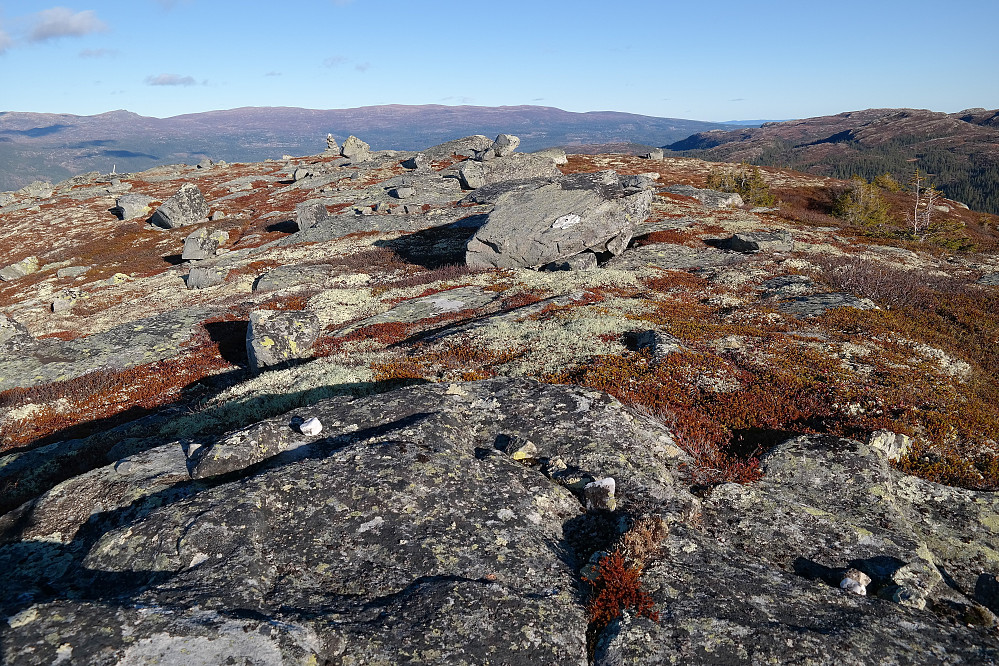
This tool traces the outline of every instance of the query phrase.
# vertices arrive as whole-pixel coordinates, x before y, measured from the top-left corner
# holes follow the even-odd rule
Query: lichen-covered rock
[[[0,281],[4,282],[16,280],[38,271],[39,269],[39,259],[35,256],[31,256],[0,269]]]
[[[207,219],[209,214],[209,206],[199,188],[191,183],[185,183],[177,193],[169,198],[158,207],[149,220],[150,224],[163,228],[170,229],[197,223]]]
[[[155,200],[151,197],[140,194],[125,194],[117,198],[115,207],[112,209],[119,219],[125,221],[147,216],[149,214],[150,204]]]
[[[525,191],[512,191],[499,197],[486,222],[467,243],[466,262],[469,266],[506,268],[533,267],[564,260],[588,250],[598,253],[620,254],[627,246],[632,236],[634,225],[648,217],[653,193],[645,189],[633,194],[622,187],[613,171],[599,174],[583,174],[565,177],[554,183]]]
[[[51,339],[37,340],[22,348],[19,354],[0,354],[0,391],[15,387],[26,387],[71,379],[99,369],[123,369],[175,356],[180,345],[191,338],[195,326],[206,317],[209,310],[202,306],[169,311],[135,321],[120,324],[111,329],[82,338],[66,341]]]
[[[341,155],[353,162],[365,162],[371,158],[370,147],[367,143],[352,135],[345,140],[341,150]]]
[[[988,632],[988,623],[974,629],[952,619],[983,616],[970,595],[982,570],[998,559],[992,547],[999,529],[999,501],[989,494],[953,489],[903,475],[891,469],[881,449],[855,441],[824,436],[800,436],[778,446],[763,459],[764,479],[753,485],[726,484],[716,488],[702,506],[701,530],[674,524],[661,556],[642,575],[663,613],[659,621],[630,617],[601,635],[595,664],[735,663],[863,664],[888,662],[905,653],[909,663],[990,663],[999,658],[999,641]],[[858,584],[869,577],[864,598],[838,588],[852,568]]]
[[[255,372],[265,367],[279,365],[294,359],[301,358],[311,349],[321,331],[321,327],[318,316],[314,313],[306,311],[259,311],[251,314],[246,336],[246,346],[249,365]]]
[[[499,134],[496,138],[491,148],[496,157],[506,157],[514,153],[520,143],[520,138],[512,135],[504,134]]]
[[[475,161],[468,161],[463,163],[458,173],[462,186],[468,189],[476,189],[494,183],[510,180],[523,180],[537,178],[546,178],[553,179],[562,175],[551,156],[540,154],[522,154],[516,153],[504,158],[497,158],[487,162]]]
[[[736,233],[726,241],[727,248],[738,252],[759,252],[763,251],[778,252],[794,252],[794,242],[791,233],[786,230],[777,230],[765,233],[761,231]]]
[[[220,285],[224,282],[225,276],[223,272],[220,268],[213,266],[195,266],[191,268],[186,280],[186,285],[189,290],[195,290],[204,289]]]
[[[12,349],[17,345],[23,345],[34,340],[25,326],[17,321],[0,312],[0,349]]]
[[[701,202],[705,207],[710,208],[717,209],[729,207],[738,207],[744,205],[741,195],[737,193],[722,192],[715,190],[698,188],[688,185],[674,185],[666,188],[666,191],[671,193],[694,198]]]
[[[335,662],[348,656],[357,663],[404,663],[414,658],[433,664],[480,664],[484,654],[497,663],[586,664],[586,621],[570,535],[582,515],[581,500],[559,484],[496,450],[498,440],[510,436],[539,441],[537,454],[626,479],[618,494],[666,503],[677,496],[678,463],[684,460],[665,430],[650,428],[605,394],[575,387],[506,379],[471,383],[420,386],[368,398],[327,400],[244,431],[238,449],[249,452],[265,444],[284,451],[212,481],[178,480],[187,473],[180,445],[168,445],[64,483],[24,511],[0,520],[0,564],[13,572],[0,595],[0,616],[10,618],[4,633],[5,657],[13,663],[49,664],[63,645],[71,646],[75,655],[100,655],[110,663],[147,656],[158,649],[170,659],[194,649],[193,659],[210,659],[226,649],[243,656],[256,647],[258,664]],[[288,424],[306,416],[319,418],[326,426],[318,439],[307,439]],[[278,447],[274,438],[285,438],[292,446]]]
[[[214,257],[220,245],[228,241],[228,233],[221,230],[211,230],[205,228],[197,230],[185,238],[182,255],[182,259],[186,261],[197,261]]]
[[[838,292],[829,292],[796,297],[787,301],[780,303],[779,308],[783,311],[801,317],[808,317],[819,316],[831,309],[846,307],[864,310],[875,309],[875,305],[870,299],[857,297],[851,294]]]

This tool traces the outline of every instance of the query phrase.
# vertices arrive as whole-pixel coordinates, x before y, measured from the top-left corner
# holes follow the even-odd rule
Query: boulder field
[[[852,227],[820,207],[845,185],[838,180],[774,169],[761,172],[781,206],[754,209],[737,194],[703,188],[710,172],[742,168],[662,156],[521,154],[516,136],[462,138],[418,153],[374,149],[356,137],[326,139],[325,153],[258,163],[160,167],[138,174],[88,174],[0,197],[0,655],[2,664],[348,665],[377,664],[987,664],[999,662],[999,475],[997,355],[999,254],[994,219],[948,204],[944,234],[928,240]],[[975,243],[958,251],[946,245],[957,233]]]

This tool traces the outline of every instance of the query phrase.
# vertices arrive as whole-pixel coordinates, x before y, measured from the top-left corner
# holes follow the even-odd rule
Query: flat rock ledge
[[[0,647],[3,663],[32,665],[57,663],[264,664],[707,664],[734,663],[854,664],[887,663],[936,664],[994,663],[999,656],[995,625],[999,500],[993,494],[946,488],[892,470],[881,437],[870,444],[823,436],[800,436],[781,443],[765,455],[763,480],[751,485],[724,484],[702,499],[689,493],[682,466],[690,462],[663,424],[633,413],[603,392],[524,379],[495,379],[478,382],[418,385],[368,397],[331,399],[231,432],[200,448],[182,441],[151,448],[71,479],[0,518],[0,564],[6,573],[0,600]],[[666,525],[641,578],[656,604],[658,620],[625,615],[601,630],[588,624],[581,571],[596,553],[611,546],[638,515],[656,516]],[[839,588],[845,572],[869,580],[865,597]],[[609,488],[614,502],[594,500],[593,488]],[[303,427],[314,418],[323,429]]]

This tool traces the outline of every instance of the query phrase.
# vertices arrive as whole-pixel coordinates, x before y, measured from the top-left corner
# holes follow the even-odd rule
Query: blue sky
[[[575,111],[614,110],[657,116],[709,120],[797,118],[875,107],[913,107],[952,112],[971,107],[999,108],[999,69],[994,34],[999,21],[999,3],[994,0],[798,2],[706,2],[561,0],[449,1],[431,0],[294,0],[282,2],[234,2],[226,0],[83,0],[64,5],[27,1],[0,4],[0,110],[93,114],[120,108],[155,117],[245,106],[352,107],[383,104],[470,104],[488,106],[535,104]]]

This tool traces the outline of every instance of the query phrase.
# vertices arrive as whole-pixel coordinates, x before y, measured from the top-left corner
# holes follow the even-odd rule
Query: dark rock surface
[[[550,387],[527,381],[503,380],[473,384],[417,387],[363,400],[334,400],[261,424],[243,433],[245,447],[271,446],[275,455],[253,470],[211,481],[187,481],[188,466],[179,444],[160,447],[70,481],[0,523],[0,561],[16,570],[2,598],[2,612],[9,618],[2,645],[7,663],[50,663],[63,645],[78,655],[101,655],[112,663],[157,651],[176,661],[184,650],[203,650],[205,664],[224,649],[240,655],[256,650],[256,663],[313,663],[351,657],[361,662],[477,664],[485,653],[498,663],[586,664],[586,622],[578,596],[574,554],[563,532],[581,516],[580,498],[496,449],[503,439],[518,435],[538,442],[540,456],[560,456],[576,469],[622,478],[617,495],[677,500],[672,481],[680,455],[665,432],[649,432],[606,395],[572,387]],[[328,429],[308,443],[290,427],[293,417],[318,416]]]
[[[216,663],[221,653],[263,664],[314,663],[481,663],[483,653],[498,663],[586,664],[587,623],[577,571],[600,541],[585,529],[583,485],[613,477],[618,511],[652,511],[671,526],[643,577],[658,607],[659,620],[627,616],[597,634],[594,663],[879,663],[904,655],[906,663],[987,663],[999,657],[999,642],[987,626],[994,618],[971,595],[992,599],[979,571],[997,565],[991,546],[999,519],[999,501],[989,494],[945,488],[892,471],[880,450],[851,440],[815,436],[790,439],[766,456],[763,480],[751,486],[726,484],[702,501],[688,493],[678,466],[687,460],[662,426],[636,417],[603,393],[575,387],[504,379],[480,382],[418,386],[367,398],[327,400],[230,434],[197,451],[178,442],[148,450],[72,479],[0,519],[0,563],[9,573],[1,600],[4,663],[47,664],[67,653],[102,663],[125,663],[156,654],[166,663]],[[872,577],[872,596],[860,597],[837,588],[840,575],[851,566]],[[580,482],[556,482],[543,473],[556,462]],[[296,425],[311,417],[325,424],[320,435],[303,435]],[[900,605],[885,593],[900,586],[913,592]]]
[[[205,308],[192,307],[165,313],[133,322],[125,323],[107,331],[77,340],[63,341],[49,339],[36,341],[22,347],[21,354],[0,356],[0,390],[15,387],[27,387],[49,382],[71,379],[93,371],[107,368],[122,369],[171,357],[176,353],[177,347],[190,337],[196,324],[203,320],[209,311]]]
[[[832,293],[822,293],[795,297],[778,305],[781,310],[795,315],[799,317],[809,317],[818,316],[831,309],[846,307],[861,309],[871,309],[875,307],[871,300],[859,298],[851,294],[834,292]]]

